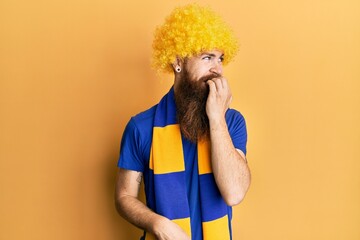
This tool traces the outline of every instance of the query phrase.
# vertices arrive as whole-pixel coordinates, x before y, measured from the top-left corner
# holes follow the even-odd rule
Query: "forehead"
[[[185,62],[189,64],[196,62],[197,62],[202,59],[202,57],[206,56],[210,56],[216,58],[224,57],[222,56],[224,55],[223,51],[217,50],[212,50],[210,51],[204,51],[196,55],[189,57],[185,58]]]
[[[202,52],[194,57],[200,57],[204,55],[210,55],[216,57],[220,57],[224,54],[223,51],[217,50],[213,50],[209,51],[206,51]]]

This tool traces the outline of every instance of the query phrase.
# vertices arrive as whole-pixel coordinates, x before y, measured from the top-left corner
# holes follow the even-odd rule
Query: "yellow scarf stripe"
[[[185,171],[185,165],[183,157],[183,152],[182,141],[181,137],[180,128],[178,124],[168,125],[164,127],[153,127],[153,140],[151,149],[149,166],[154,172],[154,174],[161,174]],[[156,157],[156,161],[152,160],[155,155]]]
[[[203,229],[203,239],[210,240],[226,240],[230,239],[230,235],[229,231],[225,231],[223,230],[228,229],[228,217],[226,214],[224,217],[211,221],[202,223]]]
[[[173,219],[172,221],[178,225],[191,237],[191,229],[190,216],[189,218],[177,219]]]
[[[208,141],[202,141],[198,143],[198,167],[199,167],[198,171],[199,175],[203,174],[212,173],[210,150],[210,145]]]
[[[173,219],[172,221],[178,225],[191,237],[191,229],[190,218],[185,218],[183,219]],[[153,234],[147,233],[145,239],[148,240],[156,240],[155,236]]]

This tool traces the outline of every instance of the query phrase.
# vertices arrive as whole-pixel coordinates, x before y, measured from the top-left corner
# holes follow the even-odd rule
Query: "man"
[[[247,192],[250,182],[250,173],[245,155],[247,136],[244,117],[238,112],[229,108],[232,97],[228,82],[223,76],[223,65],[229,62],[235,55],[238,49],[238,44],[232,32],[221,19],[210,9],[191,4],[183,7],[176,8],[161,27],[156,30],[153,46],[153,62],[156,69],[174,73],[174,85],[157,105],[131,118],[124,132],[121,145],[118,175],[116,185],[116,206],[119,213],[130,222],[145,231],[142,239],[177,240],[221,240],[232,239],[231,225],[232,213],[232,206],[239,204]],[[146,200],[146,206],[137,199],[141,178],[144,177]]]

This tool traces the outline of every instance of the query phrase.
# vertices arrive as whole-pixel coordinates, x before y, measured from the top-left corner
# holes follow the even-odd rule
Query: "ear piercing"
[[[179,73],[181,72],[181,70],[180,66],[176,66],[175,71]]]

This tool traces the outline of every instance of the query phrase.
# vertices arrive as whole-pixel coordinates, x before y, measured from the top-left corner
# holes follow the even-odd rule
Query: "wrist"
[[[165,228],[166,222],[169,221],[168,219],[162,216],[158,215],[153,221],[152,228],[151,230],[153,234],[157,237],[161,236],[162,230],[166,229]]]
[[[226,122],[225,117],[212,117],[214,118],[209,118],[209,121],[210,129],[217,129],[227,127],[227,126]]]

